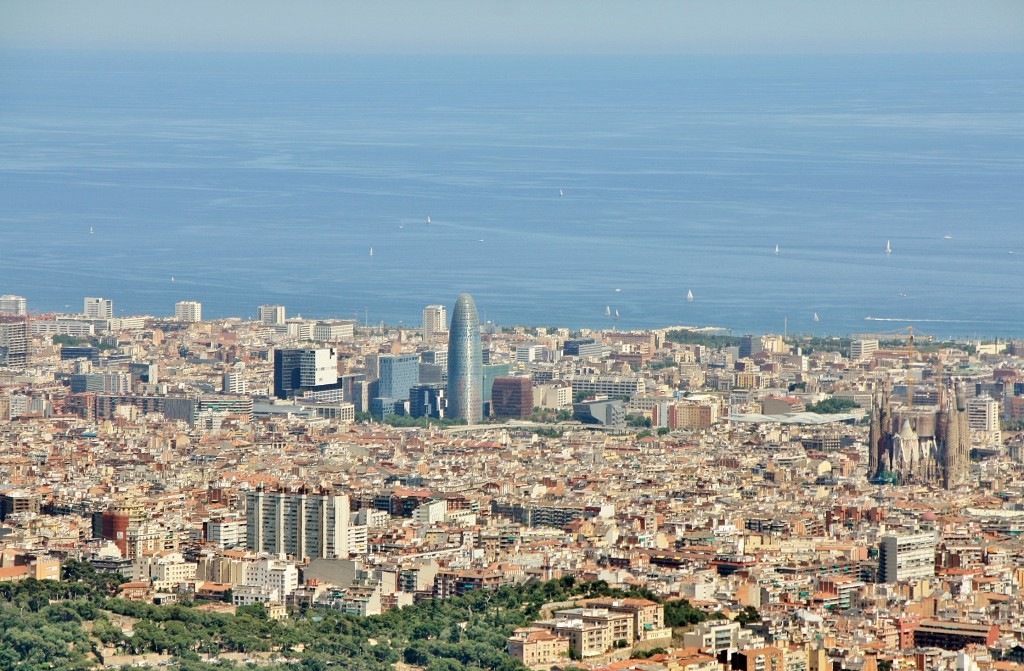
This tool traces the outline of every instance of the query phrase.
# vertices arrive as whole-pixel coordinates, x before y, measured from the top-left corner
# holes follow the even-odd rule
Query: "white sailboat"
[[[428,215],[426,219],[426,224],[429,225],[431,224],[431,217]]]
[[[171,276],[170,280],[172,284],[173,283],[175,282],[175,277],[173,276]]]
[[[619,311],[617,308],[614,312],[614,319],[617,320],[618,320],[619,316]]]
[[[91,225],[89,229],[89,234],[94,234],[94,229]]]
[[[885,252],[887,254],[891,254],[892,251],[890,242],[891,241],[887,240]]]
[[[815,311],[813,314],[813,321],[815,322],[819,322],[820,320],[820,319],[817,313]]]
[[[606,306],[605,316],[611,316],[611,310],[610,306]]]
[[[374,251],[372,245],[369,250],[369,256],[374,256]]]
[[[775,255],[779,255],[780,253],[780,248],[778,244],[776,244],[774,250]]]
[[[559,195],[560,197],[564,197],[564,191],[561,189],[559,189]]]
[[[695,300],[693,295],[692,290],[688,290],[686,298],[687,301],[691,301]]]

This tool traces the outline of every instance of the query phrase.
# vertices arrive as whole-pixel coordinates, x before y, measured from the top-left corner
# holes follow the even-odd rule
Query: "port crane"
[[[877,339],[880,343],[886,341],[901,341],[905,345],[900,351],[906,354],[908,361],[907,388],[908,402],[908,410],[913,410],[913,379],[909,371],[909,363],[914,360],[916,351],[915,346],[918,341],[934,341],[934,336],[920,333],[911,325],[891,332],[877,333],[851,333],[851,339]]]

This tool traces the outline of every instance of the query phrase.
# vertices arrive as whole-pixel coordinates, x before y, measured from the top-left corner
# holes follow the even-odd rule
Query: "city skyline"
[[[1024,671],[1024,189],[1024,3],[1020,0],[776,0],[521,0],[293,0],[11,0],[0,4],[0,532],[0,659],[5,668],[333,669],[679,671]]]

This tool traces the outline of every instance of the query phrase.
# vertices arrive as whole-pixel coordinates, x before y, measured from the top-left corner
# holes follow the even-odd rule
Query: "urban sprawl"
[[[912,329],[828,339],[777,335],[733,336],[721,330],[679,327],[642,331],[512,327],[481,323],[472,297],[463,293],[452,305],[426,305],[420,326],[405,328],[287,317],[284,305],[259,305],[259,319],[203,320],[200,302],[180,301],[172,317],[116,316],[110,299],[88,297],[80,314],[35,314],[22,296],[0,296],[0,584],[68,579],[68,565],[109,574],[121,599],[225,612],[256,607],[280,621],[313,611],[371,616],[425,602],[557,580],[601,588],[543,605],[531,623],[511,630],[502,653],[528,667],[660,671],[941,671],[1024,670],[1024,442],[1024,342],[938,342]],[[93,646],[107,666],[174,663],[110,642],[129,635],[131,621],[116,620],[124,630]],[[288,661],[293,651],[238,656],[253,666]],[[695,615],[686,623],[675,617],[681,599]],[[405,669],[427,667],[406,655]]]

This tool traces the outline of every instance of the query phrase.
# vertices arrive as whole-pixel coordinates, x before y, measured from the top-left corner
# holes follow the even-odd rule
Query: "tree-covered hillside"
[[[171,655],[174,668],[199,671],[248,667],[243,656],[250,655],[267,671],[292,671],[340,669],[392,670],[399,661],[436,671],[517,670],[523,668],[504,652],[511,631],[538,618],[543,604],[579,597],[608,595],[652,597],[648,592],[620,592],[601,582],[578,584],[571,578],[474,593],[458,598],[430,601],[377,616],[361,618],[318,609],[293,612],[286,621],[269,620],[261,606],[239,608],[235,615],[203,611],[192,604],[158,606],[110,598],[118,577],[93,571],[89,564],[71,561],[65,565],[65,582],[28,580],[0,587],[0,669],[75,671],[97,668],[128,655],[154,653]],[[667,609],[673,621],[688,622],[708,617],[675,601]]]

